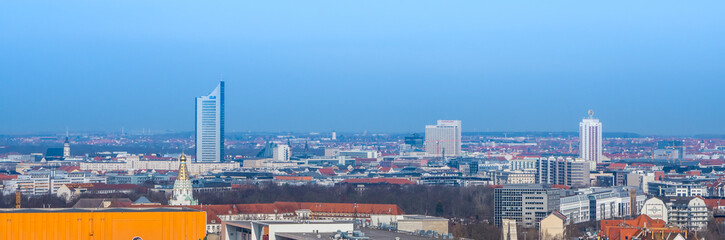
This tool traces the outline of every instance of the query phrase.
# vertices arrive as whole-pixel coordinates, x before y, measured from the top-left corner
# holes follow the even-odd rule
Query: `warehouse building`
[[[206,212],[185,208],[157,208],[129,209],[121,208],[99,209],[65,209],[18,209],[0,210],[0,239],[15,239],[34,240],[38,239],[71,240],[114,239],[139,239],[172,240],[180,239],[193,240],[204,239],[206,235],[205,225],[206,221]]]

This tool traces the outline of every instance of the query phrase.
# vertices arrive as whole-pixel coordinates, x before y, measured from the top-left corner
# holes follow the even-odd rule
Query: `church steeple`
[[[64,159],[70,157],[70,148],[69,137],[68,128],[66,131],[66,135],[63,147],[63,155]]]
[[[169,205],[197,205],[198,201],[193,197],[193,187],[191,181],[189,177],[189,173],[187,167],[187,158],[183,151],[179,158],[179,170],[177,176],[177,178],[174,183],[173,191],[173,195],[169,201]]]
[[[182,152],[181,156],[179,158],[180,163],[179,168],[177,179],[178,180],[189,180],[188,170],[186,165],[187,159],[184,153]]]

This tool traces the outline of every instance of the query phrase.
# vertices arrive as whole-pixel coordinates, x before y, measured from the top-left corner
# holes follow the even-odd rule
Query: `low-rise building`
[[[657,219],[653,219],[645,215],[641,215],[634,219],[610,220],[602,220],[600,223],[600,230],[597,237],[602,239],[621,240],[631,239],[654,240],[671,239],[674,240],[696,240],[693,234],[688,234],[688,231],[680,228],[667,226],[667,225],[664,221]]]
[[[4,194],[11,194],[19,190],[23,195],[36,195],[57,194],[57,190],[63,185],[73,183],[106,183],[106,178],[101,176],[83,172],[68,173],[64,171],[48,171],[46,172],[41,172],[24,175],[18,175],[17,179],[12,179],[3,181],[4,186],[3,191]]]
[[[561,198],[559,211],[567,218],[567,224],[572,224],[609,219],[628,217],[639,213],[645,203],[646,197],[642,192],[631,188],[621,187],[613,187],[611,188],[592,188],[579,190],[576,195]]]
[[[82,194],[112,194],[123,193],[127,194],[132,193],[143,190],[143,188],[138,185],[132,184],[117,184],[95,183],[71,183],[62,185],[57,191],[56,195],[61,198],[63,198],[68,202],[79,197]]]
[[[705,200],[700,197],[654,197],[647,200],[643,209],[642,213],[654,219],[662,220],[666,223],[685,229],[692,230],[700,230],[706,227],[709,216],[709,212]]]
[[[665,203],[668,207],[668,223],[689,230],[700,230],[706,228],[709,216],[709,212],[705,203],[701,197],[678,197],[674,198],[665,198]]]
[[[652,181],[647,184],[648,186],[648,193],[655,196],[672,197],[680,197],[703,196],[707,196],[708,191],[705,184],[695,183],[689,183],[666,181]]]
[[[565,229],[566,217],[557,211],[554,211],[545,218],[541,220],[539,228],[539,240],[555,240],[564,239]]]

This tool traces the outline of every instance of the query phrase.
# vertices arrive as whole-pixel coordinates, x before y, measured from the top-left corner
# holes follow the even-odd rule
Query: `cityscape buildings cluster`
[[[421,129],[423,133],[399,134],[337,133],[224,133],[224,81],[208,95],[196,98],[196,133],[162,137],[146,134],[66,134],[62,136],[4,136],[0,141],[0,190],[5,195],[37,196],[54,195],[69,202],[82,200],[89,194],[121,194],[141,191],[164,194],[169,198],[168,206],[139,199],[134,202],[117,199],[93,203],[104,208],[121,207],[148,208],[163,215],[159,207],[183,206],[206,214],[206,232],[218,236],[273,237],[272,228],[287,239],[296,239],[290,227],[296,224],[325,231],[352,229],[349,220],[362,227],[392,230],[423,236],[449,238],[448,219],[422,215],[406,215],[398,206],[387,204],[299,203],[235,204],[200,206],[196,197],[208,192],[229,191],[259,184],[295,185],[315,184],[328,186],[349,185],[360,191],[379,185],[442,185],[458,187],[485,187],[493,189],[493,224],[500,227],[504,236],[516,238],[518,227],[538,229],[542,239],[561,239],[567,226],[597,222],[602,225],[600,236],[642,237],[647,227],[629,221],[627,226],[612,226],[608,219],[638,219],[661,227],[657,231],[679,234],[706,229],[712,218],[724,219],[725,199],[725,140],[709,138],[640,136],[633,134],[607,134],[602,131],[602,123],[590,113],[579,123],[579,133],[490,133],[462,132],[462,120],[440,120]],[[128,150],[96,151],[105,147]],[[269,230],[263,234],[254,229],[258,226]]]

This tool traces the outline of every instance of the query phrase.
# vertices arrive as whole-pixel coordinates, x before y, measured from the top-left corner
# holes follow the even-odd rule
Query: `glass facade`
[[[222,81],[209,95],[196,98],[196,162],[218,162],[223,161],[224,157],[224,82]]]

